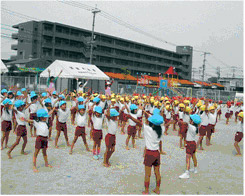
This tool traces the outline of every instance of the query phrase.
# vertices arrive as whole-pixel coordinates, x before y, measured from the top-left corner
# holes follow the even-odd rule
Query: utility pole
[[[217,67],[217,72],[216,72],[219,80],[220,78],[220,67]]]
[[[235,78],[235,68],[236,67],[232,66],[232,70],[233,74],[232,77]]]
[[[90,44],[90,62],[89,60],[90,64],[92,64],[93,53],[93,49],[94,37],[94,33],[95,19],[95,15],[101,11],[95,7],[96,8],[92,10],[93,16],[92,32],[92,34]]]
[[[204,52],[204,58],[203,63],[203,67],[202,80],[202,96],[204,96],[204,94],[203,91],[204,93],[203,89],[203,85],[205,77],[205,68],[206,56],[207,54],[211,54],[212,53]]]

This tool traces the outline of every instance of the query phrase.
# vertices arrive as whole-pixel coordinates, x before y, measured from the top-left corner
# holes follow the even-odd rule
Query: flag
[[[168,80],[160,80],[160,88],[167,88],[168,82]]]

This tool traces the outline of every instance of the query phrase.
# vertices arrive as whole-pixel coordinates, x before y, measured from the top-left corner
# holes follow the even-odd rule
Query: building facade
[[[95,33],[95,38],[93,57],[93,63],[105,72],[111,72],[120,73],[126,69],[130,71],[131,75],[137,76],[137,74],[146,73],[147,75],[156,76],[160,73],[163,73],[171,66],[175,67],[175,70],[178,74],[180,79],[184,79],[191,80],[192,61],[193,49],[191,46],[177,46],[175,52],[124,39],[96,32]],[[11,56],[11,60],[28,59],[30,55],[34,58],[44,59],[48,62],[52,63],[55,59],[87,63],[89,62],[90,52],[89,43],[91,36],[91,31],[58,23],[55,23],[47,21],[30,21],[12,26],[18,29],[18,33],[12,34],[12,38],[17,40],[19,44],[12,44],[11,49],[17,51],[17,56]]]
[[[243,78],[236,78],[226,77],[222,77],[218,79],[218,83],[222,84],[224,86],[224,90],[230,91],[234,91],[243,92]]]

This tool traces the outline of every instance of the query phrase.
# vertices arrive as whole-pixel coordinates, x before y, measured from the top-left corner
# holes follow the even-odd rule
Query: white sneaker
[[[195,168],[190,169],[190,172],[192,172],[196,174],[197,172],[198,174],[197,168],[193,167]]]
[[[183,173],[183,174],[179,176],[179,178],[184,179],[189,179],[190,177],[189,173],[187,172]]]

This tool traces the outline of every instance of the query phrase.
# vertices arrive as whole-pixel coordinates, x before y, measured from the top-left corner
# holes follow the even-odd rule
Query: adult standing
[[[50,75],[50,69],[48,69],[49,77],[47,83],[47,87],[49,87],[45,90],[50,93],[51,96],[52,94],[55,90],[55,83],[61,74],[63,70],[61,70],[57,77],[51,76]]]
[[[88,81],[87,79],[86,82],[84,84],[81,82],[79,82],[79,85],[77,91],[79,94],[80,92],[84,93],[84,87],[87,85]],[[78,80],[78,79],[77,78],[77,80]]]

